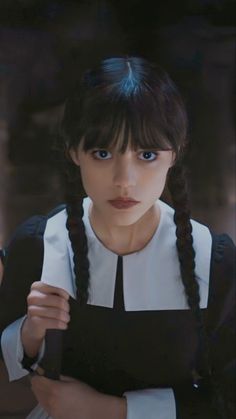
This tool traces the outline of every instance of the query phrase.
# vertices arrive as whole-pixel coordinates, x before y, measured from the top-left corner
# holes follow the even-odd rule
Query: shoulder
[[[192,227],[192,233],[194,242],[194,246],[199,244],[204,241],[207,240],[210,245],[212,243],[210,230],[209,230],[208,226],[203,224],[196,220],[191,218],[190,220]],[[161,209],[162,214],[164,214],[165,221],[168,221],[165,223],[168,228],[173,227],[171,228],[176,229],[176,226],[174,220],[174,210],[171,206],[164,202],[160,200],[159,202]]]
[[[211,288],[210,297],[214,298],[215,295],[219,295],[221,301],[227,300],[229,304],[228,307],[235,301],[236,289],[236,248],[234,243],[230,237],[226,234],[216,234],[212,233],[212,239],[211,270]]]
[[[213,261],[226,267],[228,264],[228,262],[231,262],[232,267],[236,268],[235,267],[236,246],[235,245],[233,241],[228,234],[216,234],[213,232],[211,232],[212,236],[213,243],[212,246],[212,257]]]
[[[212,236],[209,228],[205,225],[191,218],[190,220],[192,228],[192,232],[193,246],[195,253],[196,273],[197,277],[207,284],[209,280],[210,263],[211,259],[212,245]],[[170,237],[170,242],[172,247],[176,247],[176,225],[174,221],[174,209],[170,206],[160,200],[162,213],[164,216],[162,221],[162,225],[164,225],[164,234],[168,234]]]
[[[15,290],[19,288],[19,292],[22,293],[24,289],[28,291],[32,282],[38,280],[41,275],[44,253],[44,234],[47,223],[47,221],[65,209],[65,205],[60,205],[52,210],[46,215],[34,215],[19,225],[14,232],[12,236],[4,248],[2,254],[2,260],[4,265],[3,276],[1,286],[1,295],[5,295],[5,288],[9,293],[9,289]]]
[[[32,216],[20,224],[19,225],[14,232],[9,242],[10,243],[11,243],[15,240],[26,237],[39,236],[43,233],[44,230],[47,223],[48,219],[55,217],[58,214],[62,213],[65,209],[65,205],[61,204],[51,210],[48,214],[44,215],[41,214]]]
[[[193,241],[193,246],[197,248],[204,253],[203,249],[205,249],[207,245],[211,248],[211,256],[216,262],[220,262],[224,263],[232,259],[235,255],[235,245],[233,241],[228,234],[217,234],[212,231],[208,226],[192,218],[190,218],[192,229]],[[159,202],[161,209],[163,215],[164,213],[166,231],[168,229],[173,231],[177,228],[174,222],[174,210],[171,206],[164,202],[159,200]]]
[[[193,245],[195,252],[196,271],[197,277],[201,278],[201,280],[207,284],[210,280],[211,283],[216,285],[216,279],[222,283],[224,282],[225,286],[232,287],[233,283],[235,284],[235,272],[236,250],[233,240],[226,234],[215,234],[208,226],[193,219],[191,219],[193,241]],[[166,230],[171,232],[173,239],[173,246],[176,240],[175,235],[175,231],[176,227],[173,219],[174,213],[174,209],[161,201],[161,207],[165,214],[165,219],[167,219]]]
[[[37,243],[44,238],[43,237],[44,233],[48,220],[63,212],[65,209],[65,205],[61,204],[51,210],[48,214],[44,215],[34,215],[29,218],[23,222],[17,227],[4,248],[1,252],[2,259],[5,265],[7,260],[9,253],[19,252],[20,254],[25,253],[24,251],[25,247],[30,252],[32,245],[34,248],[34,243]]]
[[[211,277],[215,278],[215,282],[219,280],[219,285],[223,291],[224,288],[233,285],[235,289],[236,269],[236,248],[234,243],[232,239],[226,234],[216,234],[211,231],[212,239],[211,266]]]

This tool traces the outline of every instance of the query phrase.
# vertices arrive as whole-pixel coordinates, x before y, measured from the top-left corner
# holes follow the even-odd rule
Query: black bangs
[[[135,99],[126,101],[122,100],[112,101],[103,101],[90,109],[86,113],[86,120],[83,121],[83,128],[79,135],[83,137],[83,149],[85,152],[97,147],[100,148],[111,149],[115,148],[119,152],[124,153],[129,145],[134,150],[140,149],[151,150],[168,150],[173,149],[177,154],[177,145],[169,140],[169,134],[166,128],[161,114],[157,108],[157,104],[149,103],[144,99],[135,97]]]
[[[123,154],[129,145],[133,150],[141,149],[146,150],[174,150],[177,159],[184,149],[186,142],[187,120],[184,105],[176,87],[169,77],[164,71],[140,58],[135,57],[114,58],[103,61],[99,67],[93,71],[87,71],[81,83],[66,103],[63,123],[65,148],[78,147],[80,143],[85,152],[95,148],[116,149]]]

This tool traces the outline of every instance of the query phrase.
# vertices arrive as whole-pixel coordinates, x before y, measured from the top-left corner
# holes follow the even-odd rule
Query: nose
[[[137,177],[137,173],[135,168],[131,161],[121,156],[121,158],[117,159],[116,163],[114,164],[113,179],[113,184],[118,187],[127,188],[132,187],[136,185]]]

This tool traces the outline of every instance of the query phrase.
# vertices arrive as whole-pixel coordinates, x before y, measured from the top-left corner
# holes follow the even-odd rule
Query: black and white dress
[[[76,290],[73,269],[73,253],[65,224],[67,216],[65,207],[61,206],[47,216],[34,216],[19,227],[6,252],[4,279],[0,291],[0,318],[2,354],[8,370],[10,380],[18,379],[29,373],[29,366],[34,369],[47,351],[43,342],[39,356],[33,365],[28,365],[24,356],[20,336],[20,329],[26,313],[26,298],[32,282],[38,280],[63,288],[69,292],[71,321],[68,330],[64,332],[61,373],[82,380],[102,392],[127,398],[127,419],[209,419],[215,416],[210,406],[208,385],[204,378],[194,387],[197,366],[201,364],[201,353],[198,349],[198,337],[195,320],[188,306],[181,278],[176,246],[175,227],[173,219],[173,209],[158,199],[161,212],[160,223],[151,240],[141,251],[122,256],[116,254],[105,247],[99,240],[92,229],[89,219],[90,197],[84,200],[84,222],[87,236],[90,279],[89,298],[86,307],[79,307],[75,298]],[[234,274],[235,250],[233,243],[227,235],[213,235],[206,226],[192,220],[194,247],[196,254],[196,274],[199,285],[201,301],[200,305],[210,338],[211,362],[226,395],[229,407],[234,402],[233,390],[235,363],[235,282]],[[49,418],[39,405],[27,418]]]

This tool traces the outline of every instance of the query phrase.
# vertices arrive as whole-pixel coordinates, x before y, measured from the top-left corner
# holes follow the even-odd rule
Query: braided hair
[[[88,250],[87,237],[85,232],[85,228],[84,224],[82,220],[84,212],[83,207],[83,198],[80,196],[75,196],[73,192],[74,191],[73,186],[77,186],[72,182],[68,182],[68,186],[66,190],[67,216],[66,228],[68,229],[69,238],[71,242],[73,253],[74,271],[76,280],[77,298],[78,302],[82,305],[87,303],[89,292],[89,269]]]
[[[218,408],[219,417],[223,419],[227,417],[217,381],[212,373],[210,359],[209,341],[203,319],[200,303],[199,285],[195,275],[195,254],[193,243],[187,186],[183,164],[179,164],[186,148],[187,126],[187,119],[184,105],[176,87],[170,78],[161,68],[138,57],[118,57],[104,60],[94,69],[86,72],[81,82],[66,104],[63,122],[64,150],[68,157],[68,150],[77,147],[83,138],[83,148],[85,152],[94,147],[103,148],[111,147],[116,144],[122,131],[122,140],[119,151],[124,154],[130,137],[132,149],[147,149],[173,150],[176,157],[176,164],[169,170],[168,179],[168,186],[173,203],[174,211],[174,221],[176,225],[176,244],[180,267],[181,276],[188,304],[195,319],[199,339],[198,352],[203,362],[203,372],[210,381]],[[83,220],[83,197],[87,195],[83,188],[79,172],[79,168],[74,166],[72,162],[67,159],[66,196],[67,212],[68,216],[66,225],[74,254],[74,269],[76,281],[78,302],[82,305],[87,303],[89,295],[89,268],[87,240]]]
[[[192,370],[194,386],[198,387],[199,378],[201,379],[203,375],[207,375],[205,379],[209,381],[211,385],[213,394],[212,405],[217,407],[219,417],[223,419],[227,419],[228,417],[225,404],[220,391],[219,384],[212,369],[210,358],[210,349],[209,340],[203,318],[202,312],[200,308],[200,302],[199,285],[195,276],[195,252],[193,247],[192,228],[190,219],[189,196],[187,183],[186,170],[183,165],[175,165],[170,171],[168,180],[168,184],[172,199],[175,211],[174,216],[174,221],[176,225],[176,244],[180,265],[181,277],[187,298],[188,304],[195,318],[199,341],[198,342],[198,371]]]

